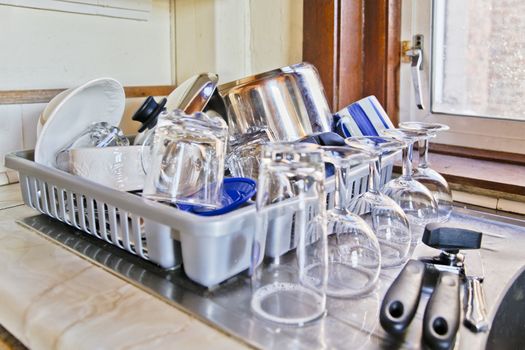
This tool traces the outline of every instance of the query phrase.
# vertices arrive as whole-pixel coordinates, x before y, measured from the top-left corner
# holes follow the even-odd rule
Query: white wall
[[[125,85],[154,85],[171,84],[174,80],[172,65],[171,17],[169,0],[154,0],[149,21],[143,21],[42,10],[0,5],[0,30],[0,90],[39,89],[61,88],[73,86],[96,77],[109,76],[121,81]]]
[[[221,83],[241,78],[246,76],[302,61],[302,29],[303,1],[296,0],[176,0],[176,75],[179,83],[195,73],[210,71],[218,74]]]

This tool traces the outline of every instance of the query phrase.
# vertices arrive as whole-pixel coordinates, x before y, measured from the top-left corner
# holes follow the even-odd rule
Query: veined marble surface
[[[246,345],[124,281],[74,254],[17,224],[16,219],[37,214],[34,210],[22,205],[18,185],[0,186],[0,324],[31,349],[245,349]]]

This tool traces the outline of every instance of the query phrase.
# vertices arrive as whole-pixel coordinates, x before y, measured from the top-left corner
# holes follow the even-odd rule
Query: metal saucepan
[[[314,66],[308,63],[300,63],[238,80],[219,86],[219,94],[223,97],[228,114],[228,122],[232,139],[245,134],[256,134],[263,131],[268,133],[271,141],[294,141],[315,132],[322,132],[331,131],[331,121],[332,117],[317,70]]]

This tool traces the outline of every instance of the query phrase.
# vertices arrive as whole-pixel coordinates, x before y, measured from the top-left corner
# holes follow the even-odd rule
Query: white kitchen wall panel
[[[102,16],[148,21],[151,10],[151,0],[0,0],[0,5],[5,5],[29,8],[38,9],[84,14]]]
[[[175,0],[176,74],[178,84],[197,72],[213,72],[219,74],[220,84],[240,78],[302,61],[302,31],[303,1],[294,0]]]
[[[4,164],[4,154],[21,149],[23,148],[22,123],[22,109],[21,105],[0,105],[0,116],[1,120],[0,125],[0,173],[6,171]]]
[[[140,21],[34,9],[0,5],[0,63],[0,90],[57,89],[75,86],[94,78],[108,76],[117,79],[125,86],[168,85],[174,83],[173,52],[176,43],[172,40],[172,0],[152,0],[149,21]]]

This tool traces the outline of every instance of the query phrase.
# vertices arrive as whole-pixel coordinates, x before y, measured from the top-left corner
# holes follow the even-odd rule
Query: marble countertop
[[[187,349],[192,348],[235,349],[246,348],[245,344],[126,282],[33,232],[17,224],[16,220],[37,213],[22,203],[18,184],[0,187],[0,279],[0,324],[30,349],[165,349],[170,348]]]

